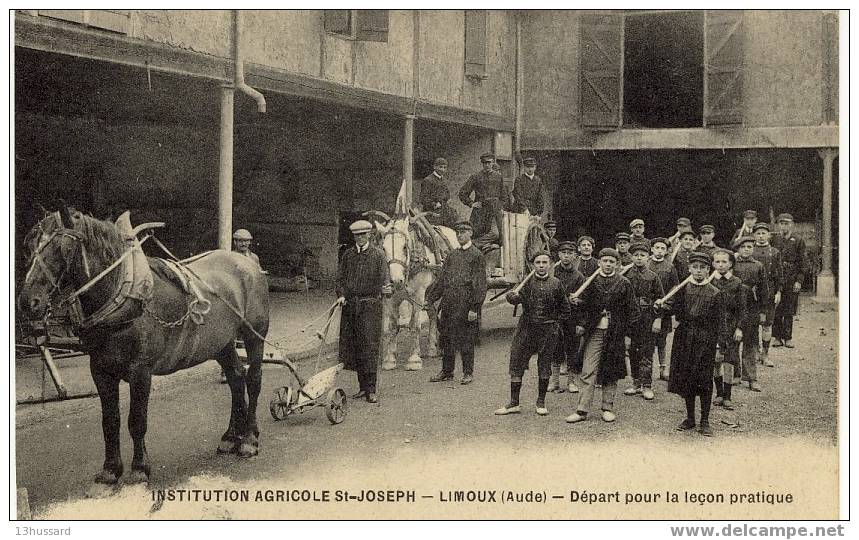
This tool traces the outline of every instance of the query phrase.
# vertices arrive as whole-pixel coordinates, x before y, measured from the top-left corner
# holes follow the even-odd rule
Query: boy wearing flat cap
[[[757,374],[759,326],[766,318],[765,300],[769,294],[768,280],[764,266],[752,256],[755,239],[749,236],[738,239],[733,246],[737,253],[734,269],[734,274],[741,279],[747,290],[747,315],[742,327],[743,334],[742,351],[742,380],[748,381],[750,390],[760,392],[761,388],[758,382]]]
[[[668,391],[680,395],[684,400],[686,407],[686,417],[676,429],[683,431],[696,428],[695,411],[696,396],[700,402],[700,414],[699,433],[706,436],[714,435],[709,420],[714,383],[713,378],[716,350],[719,337],[727,334],[724,299],[717,288],[708,281],[711,267],[711,257],[705,253],[695,252],[689,258],[689,271],[692,278],[679,292],[665,302],[656,302],[657,307],[675,315],[680,325],[675,329],[672,345]]]
[[[523,304],[524,309],[513,337],[510,351],[509,370],[511,385],[510,400],[507,405],[496,410],[495,415],[507,415],[521,412],[519,397],[523,376],[529,365],[531,356],[537,353],[538,383],[538,396],[536,404],[536,414],[543,416],[548,414],[545,401],[561,324],[566,322],[570,316],[570,306],[563,287],[559,279],[550,275],[551,258],[547,251],[535,253],[532,262],[535,272],[533,276],[518,292],[514,291],[507,293],[506,298],[511,305]]]
[[[559,241],[556,236],[557,230],[557,226],[556,222],[552,220],[547,220],[544,225],[544,228],[548,237],[550,255],[553,261],[558,261],[558,251]]]
[[[694,250],[701,252],[706,253],[712,256],[713,252],[719,247],[714,243],[715,229],[714,225],[704,224],[699,229],[700,242]]]
[[[576,267],[586,278],[592,275],[599,267],[598,261],[593,256],[592,257],[595,245],[594,239],[587,235],[579,237],[577,244],[579,251],[579,257],[576,261]]]
[[[442,350],[442,370],[429,381],[438,382],[452,380],[455,367],[455,355],[459,350],[461,357],[463,376],[461,384],[465,385],[473,382],[474,364],[474,347],[478,331],[477,315],[486,295],[487,287],[484,255],[471,242],[472,228],[470,222],[462,221],[454,225],[460,247],[451,251],[445,260],[437,280],[428,288],[425,301],[429,306],[440,300],[439,339]]]
[[[735,379],[735,374],[740,374],[739,346],[743,338],[742,328],[747,316],[747,308],[746,303],[747,291],[740,278],[733,274],[733,269],[735,262],[735,255],[732,251],[720,248],[713,252],[713,267],[717,273],[711,283],[720,290],[724,298],[726,314],[726,327],[728,334],[719,336],[717,353],[714,368],[714,379],[716,394],[714,405],[721,406],[728,410],[733,410],[732,397],[732,389]]]
[[[433,165],[433,172],[422,180],[421,185],[420,202],[424,211],[432,213],[426,217],[431,224],[452,227],[457,221],[457,214],[449,205],[450,194],[445,176],[448,168],[448,161],[442,157],[437,157]]]
[[[754,210],[746,210],[743,214],[743,225],[733,234],[731,241],[731,246],[738,240],[743,237],[752,237],[754,233],[754,226],[757,222],[757,212]]]
[[[495,162],[495,156],[491,153],[486,153],[480,156],[480,160],[483,167],[481,171],[471,175],[458,193],[460,201],[466,206],[471,208],[470,222],[473,228],[475,241],[480,248],[495,243],[503,245],[503,232],[502,209],[508,198],[502,175],[493,169]]]
[[[584,331],[580,318],[581,314],[578,306],[571,306],[571,316],[567,321],[561,323],[561,333],[552,365],[552,374],[548,391],[561,393],[566,390],[572,393],[579,391],[575,383],[575,379],[581,371],[581,358],[578,352],[580,337]],[[560,280],[567,297],[576,291],[584,283],[586,278],[576,268],[574,262],[576,248],[574,243],[570,241],[564,241],[559,243],[559,263],[554,269],[554,276]],[[567,385],[560,384],[560,377],[566,369]]]
[[[630,243],[643,242],[650,248],[650,241],[645,236],[645,224],[644,220],[640,218],[636,218],[631,221],[629,226],[630,228]]]
[[[584,327],[584,341],[582,370],[578,380],[580,392],[575,412],[566,418],[566,423],[584,422],[588,417],[597,384],[602,385],[602,419],[606,422],[616,421],[613,405],[618,381],[626,376],[625,355],[625,339],[630,324],[634,324],[639,315],[632,287],[628,279],[618,274],[617,269],[619,256],[615,249],[605,248],[599,252],[599,269],[593,280],[578,298],[572,297],[571,303],[580,305]]]
[[[763,264],[768,280],[768,295],[763,301],[766,315],[764,320],[761,324],[761,349],[760,360],[762,364],[768,367],[775,367],[768,355],[772,336],[772,331],[776,308],[781,299],[782,275],[781,277],[782,265],[781,255],[778,249],[770,245],[770,227],[765,221],[754,224],[754,231],[755,243],[753,248],[752,257]]]
[[[533,216],[541,216],[544,210],[544,205],[543,184],[541,179],[536,173],[537,164],[535,158],[528,157],[523,160],[523,172],[515,179],[514,186],[512,193],[514,201],[514,210],[518,213],[524,213],[526,209]]]
[[[633,265],[624,275],[631,283],[640,314],[639,320],[630,326],[629,333],[631,340],[629,353],[631,373],[633,378],[633,385],[623,392],[627,395],[641,394],[644,399],[649,401],[655,398],[652,388],[652,361],[654,345],[654,335],[661,330],[661,318],[655,318],[653,303],[664,296],[664,291],[658,275],[648,268],[649,250],[645,243],[634,243],[630,248]]]
[[[687,231],[692,232],[692,227],[690,218],[684,217],[679,217],[676,222],[676,230],[675,234],[668,238],[669,245],[672,250],[680,240],[681,234]],[[694,237],[694,231],[693,234]]]
[[[657,274],[664,291],[671,291],[679,282],[676,268],[666,257],[669,247],[667,239],[658,237],[651,240],[651,259],[648,267]],[[659,368],[659,379],[668,381],[668,368],[666,360],[667,335],[672,332],[672,321],[671,314],[661,316],[660,330],[655,337],[655,342]]]
[[[783,345],[789,348],[793,348],[793,319],[797,311],[799,295],[804,278],[809,266],[808,262],[805,241],[794,232],[794,220],[792,215],[788,213],[782,213],[777,218],[779,234],[771,239],[773,246],[779,250],[782,258],[781,291],[781,301],[777,306],[773,328],[774,341],[773,346],[777,347]]]
[[[620,257],[619,262],[620,266],[627,266],[632,263],[632,257],[630,251],[629,251],[631,243],[629,234],[624,232],[620,232],[615,235],[615,248]]]
[[[371,403],[377,403],[376,384],[382,324],[382,296],[392,293],[386,254],[368,241],[374,225],[364,220],[359,220],[350,225],[356,244],[343,253],[336,277],[336,292],[342,305],[339,346],[339,357],[345,368],[356,372],[360,391],[353,398],[364,398]]]
[[[689,274],[689,256],[694,252],[695,234],[690,228],[679,232],[679,247],[675,246],[675,250],[673,253],[673,263],[677,272],[678,278],[682,282]]]

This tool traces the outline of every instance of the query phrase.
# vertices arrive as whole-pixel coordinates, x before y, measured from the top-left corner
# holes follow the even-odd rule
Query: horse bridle
[[[408,234],[392,227],[383,234],[383,246],[386,238],[389,236],[400,236],[404,237],[406,252],[409,253],[408,245],[409,243],[409,238]],[[410,268],[410,261],[397,258],[396,254],[394,254],[394,247],[392,241],[392,258],[388,260],[388,264],[397,264],[403,267],[405,274],[408,275]]]
[[[52,232],[46,240],[40,243],[31,256],[31,262],[26,276],[30,276],[36,266],[44,274],[51,284],[52,288],[48,294],[48,308],[52,308],[50,300],[55,294],[61,290],[64,277],[68,273],[75,258],[75,253],[66,258],[62,273],[57,277],[41,256],[41,252],[57,238],[69,238],[74,240],[76,248],[80,250],[87,280],[91,277],[83,235],[79,232],[73,229],[62,227]],[[77,294],[73,293],[59,302],[61,306],[77,298]],[[45,234],[40,225],[40,238]]]

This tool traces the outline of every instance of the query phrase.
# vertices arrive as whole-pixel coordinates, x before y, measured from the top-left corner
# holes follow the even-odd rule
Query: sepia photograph
[[[756,521],[835,521],[848,519],[848,414],[846,273],[848,206],[840,142],[847,144],[849,11],[817,9],[502,9],[487,9],[9,9],[10,307],[9,516],[19,535],[74,535],[77,521],[162,521],[289,520],[532,520],[729,522],[700,536],[770,536],[747,528]],[[695,531],[664,527],[663,537],[700,535]],[[844,536],[822,526],[806,536]]]

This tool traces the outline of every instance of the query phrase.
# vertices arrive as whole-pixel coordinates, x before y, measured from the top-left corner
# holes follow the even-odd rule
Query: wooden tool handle
[[[572,295],[575,298],[579,297],[584,291],[592,282],[596,277],[599,273],[599,269],[596,269],[588,278]]]

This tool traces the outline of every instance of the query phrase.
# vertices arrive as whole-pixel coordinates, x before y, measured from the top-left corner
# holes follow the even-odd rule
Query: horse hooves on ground
[[[96,499],[105,498],[110,496],[119,488],[117,484],[111,485],[100,483],[94,483],[85,490],[85,498]]]
[[[221,441],[218,446],[216,451],[218,455],[234,454],[239,451],[239,443],[234,441]]]
[[[405,370],[410,371],[415,371],[422,370],[422,363],[409,363],[405,365]]]
[[[94,480],[96,484],[107,485],[113,485],[117,483],[119,479],[119,476],[110,471],[104,469],[95,476]]]
[[[141,470],[134,470],[127,476],[126,483],[130,484],[134,484],[149,483],[149,475],[145,471]]]
[[[383,363],[382,366],[382,370],[388,371],[396,369],[396,364],[391,364]]]
[[[248,443],[242,443],[238,449],[238,453],[239,457],[245,458],[249,458],[258,455],[258,447],[252,444]]]

